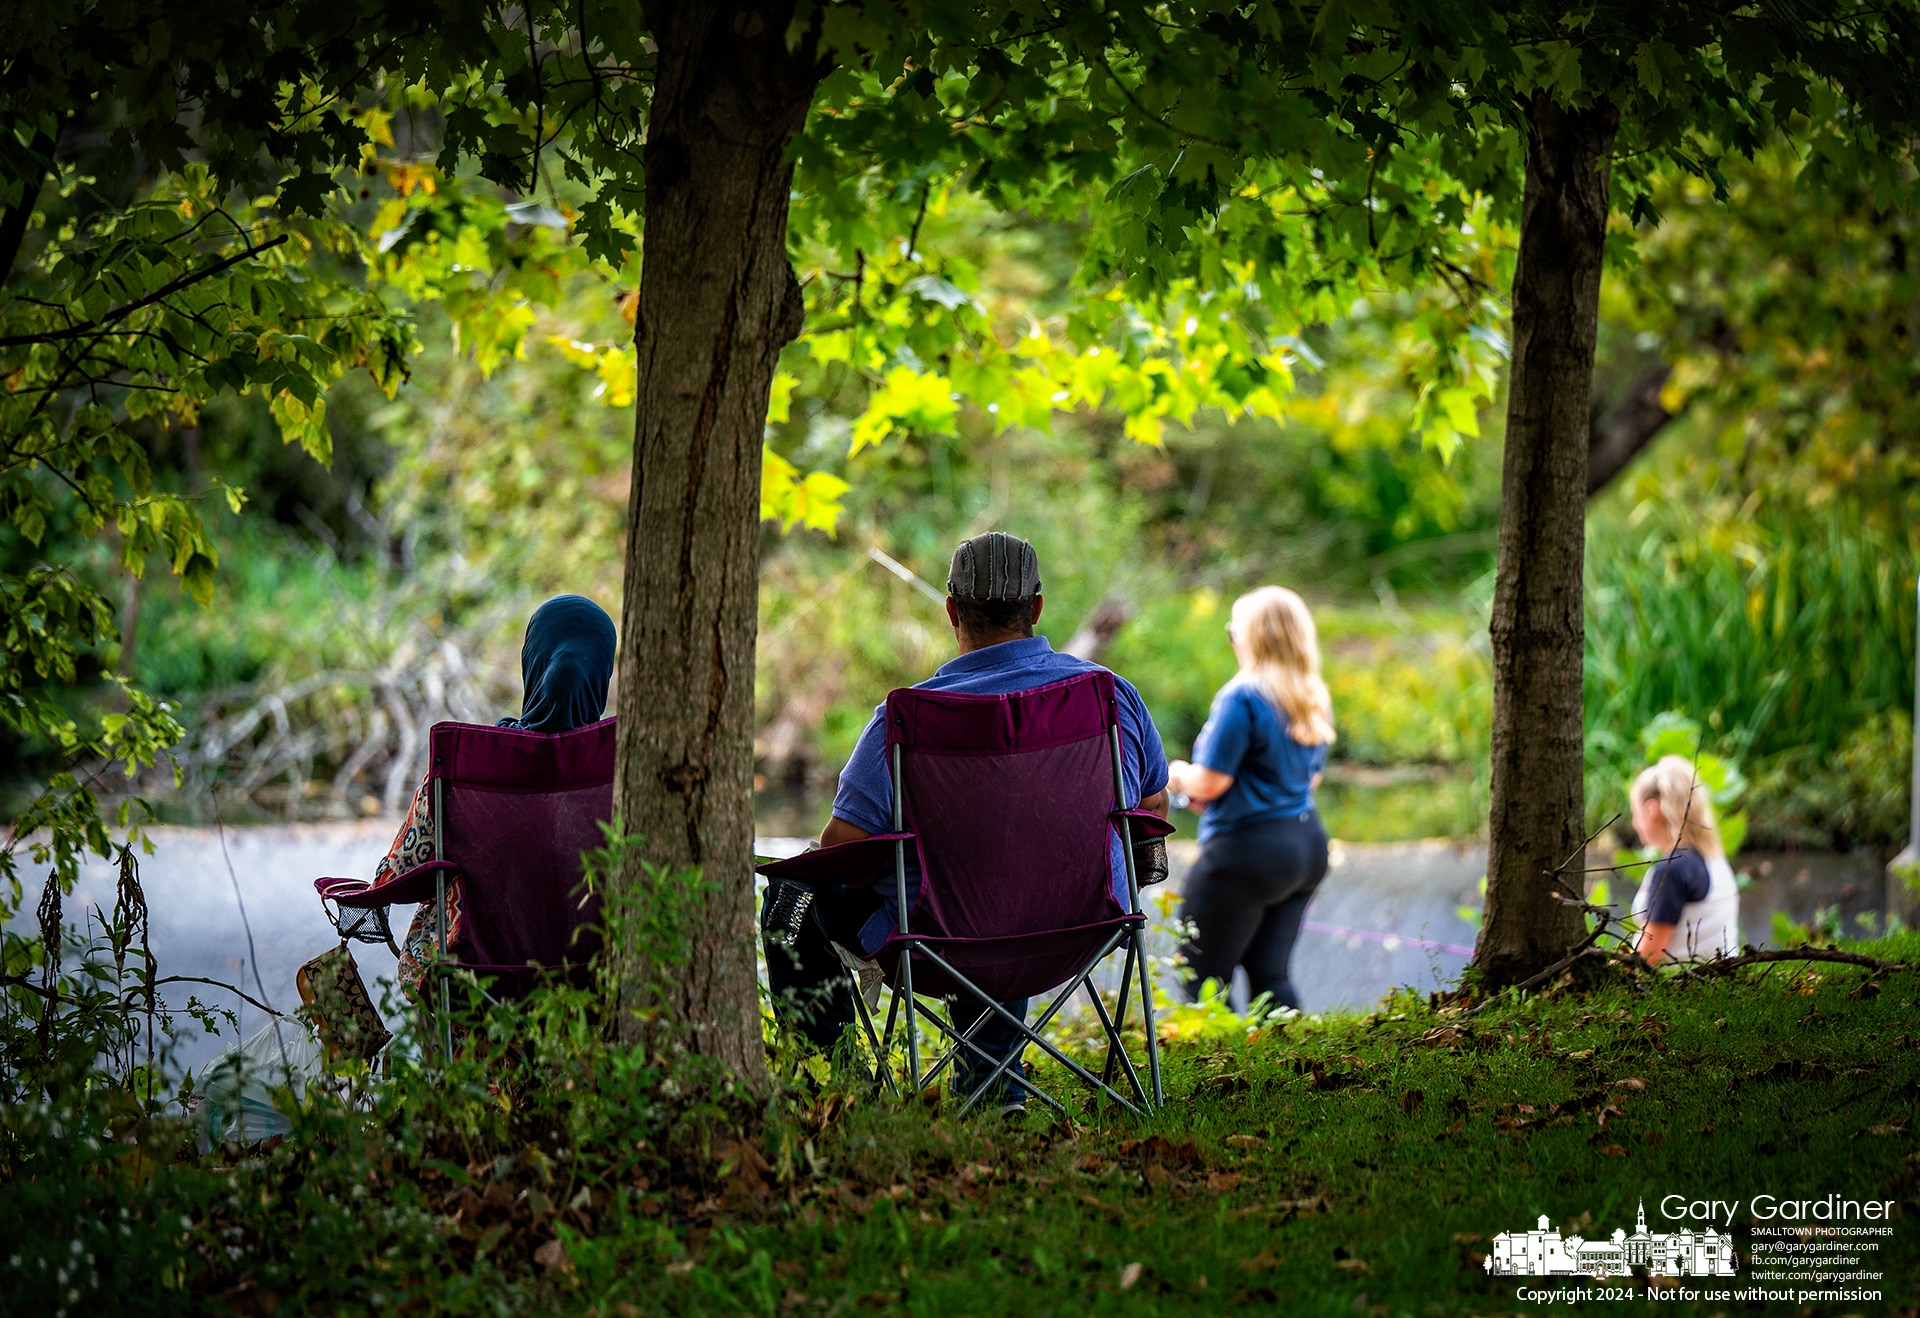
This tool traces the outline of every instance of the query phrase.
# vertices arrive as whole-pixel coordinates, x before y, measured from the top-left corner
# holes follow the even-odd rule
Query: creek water
[[[315,876],[368,876],[392,838],[392,820],[218,828],[162,827],[151,830],[156,853],[141,860],[140,876],[150,909],[151,944],[163,976],[198,976],[236,985],[284,1013],[297,1006],[294,971],[337,941],[311,885]],[[1431,841],[1335,844],[1331,871],[1310,905],[1292,971],[1306,1010],[1367,1009],[1397,985],[1427,991],[1451,984],[1470,956],[1477,923],[1460,912],[1478,908],[1486,854],[1480,844]],[[1742,927],[1748,941],[1764,946],[1771,938],[1774,911],[1806,924],[1823,908],[1838,907],[1847,933],[1864,931],[1856,917],[1884,909],[1884,882],[1873,858],[1812,853],[1785,856],[1748,854],[1737,865],[1754,879],[1742,895]],[[1179,888],[1197,850],[1194,843],[1177,839],[1170,845],[1171,875],[1164,888],[1147,890],[1153,920],[1149,953],[1163,958],[1175,952]],[[799,850],[824,817],[802,820],[799,808],[787,801],[762,814],[760,853],[783,854]],[[85,867],[65,910],[71,921],[112,905],[118,871],[98,861]],[[242,1038],[265,1021],[263,1014],[222,989],[200,983],[174,983],[162,990],[170,1007],[183,1007],[190,996],[235,1011]],[[391,989],[396,960],[383,946],[356,943],[352,949],[377,1000],[387,992],[389,1016],[397,1020],[401,1003]],[[204,1038],[189,1027],[173,1065],[199,1068],[233,1038]],[[399,907],[392,913],[396,938],[404,931],[413,908]],[[22,875],[36,892],[40,875]],[[1162,966],[1162,982],[1171,989],[1170,970]]]

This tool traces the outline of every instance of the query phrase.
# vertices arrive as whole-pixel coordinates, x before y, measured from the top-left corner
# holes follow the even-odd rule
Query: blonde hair
[[[1247,652],[1240,671],[1287,716],[1291,738],[1308,747],[1331,743],[1335,738],[1329,689],[1322,677],[1316,627],[1307,606],[1297,593],[1279,586],[1264,586],[1238,598],[1231,609],[1233,636]]]
[[[1664,820],[1680,844],[1709,859],[1721,857],[1724,853],[1709,789],[1699,778],[1691,761],[1685,756],[1675,754],[1663,757],[1640,774],[1632,786],[1630,798],[1635,806],[1647,800],[1657,800]]]

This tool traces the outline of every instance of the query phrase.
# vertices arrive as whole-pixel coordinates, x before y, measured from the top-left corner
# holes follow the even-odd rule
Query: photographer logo
[[[1577,1275],[1598,1278],[1629,1276],[1635,1267],[1645,1268],[1651,1276],[1732,1276],[1736,1271],[1732,1237],[1709,1226],[1703,1229],[1684,1228],[1673,1232],[1649,1232],[1642,1201],[1635,1230],[1631,1235],[1618,1228],[1607,1239],[1587,1240],[1578,1235],[1566,1236],[1551,1228],[1546,1214],[1539,1217],[1537,1228],[1524,1232],[1503,1232],[1495,1236],[1484,1266],[1489,1274],[1499,1276],[1540,1276]]]

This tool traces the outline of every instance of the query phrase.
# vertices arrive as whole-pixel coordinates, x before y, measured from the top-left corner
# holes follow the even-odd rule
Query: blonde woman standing
[[[1636,948],[1650,965],[1667,958],[1700,959],[1738,952],[1740,939],[1737,883],[1725,855],[1708,789],[1687,757],[1669,754],[1641,773],[1629,792],[1634,826],[1642,842],[1668,854],[1650,868],[1634,900],[1632,914],[1641,930]]]
[[[1168,785],[1201,809],[1199,858],[1185,883],[1182,914],[1195,931],[1183,950],[1190,998],[1208,978],[1227,985],[1237,964],[1247,970],[1251,995],[1270,994],[1276,1006],[1298,1011],[1301,1001],[1289,978],[1290,958],[1308,902],[1327,870],[1328,841],[1313,800],[1334,736],[1329,693],[1321,674],[1315,625],[1304,601],[1294,591],[1267,585],[1237,599],[1227,628],[1241,671],[1217,694],[1190,761],[1173,761]]]

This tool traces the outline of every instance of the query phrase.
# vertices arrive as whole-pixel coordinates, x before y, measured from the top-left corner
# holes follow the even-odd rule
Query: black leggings
[[[1246,967],[1251,997],[1270,992],[1274,1003],[1298,1010],[1301,1002],[1289,978],[1289,961],[1309,900],[1328,870],[1328,839],[1317,813],[1310,810],[1302,815],[1257,823],[1209,838],[1185,883],[1181,916],[1195,927],[1194,937],[1184,945],[1186,992],[1191,1000],[1207,978],[1229,986],[1235,966]]]

